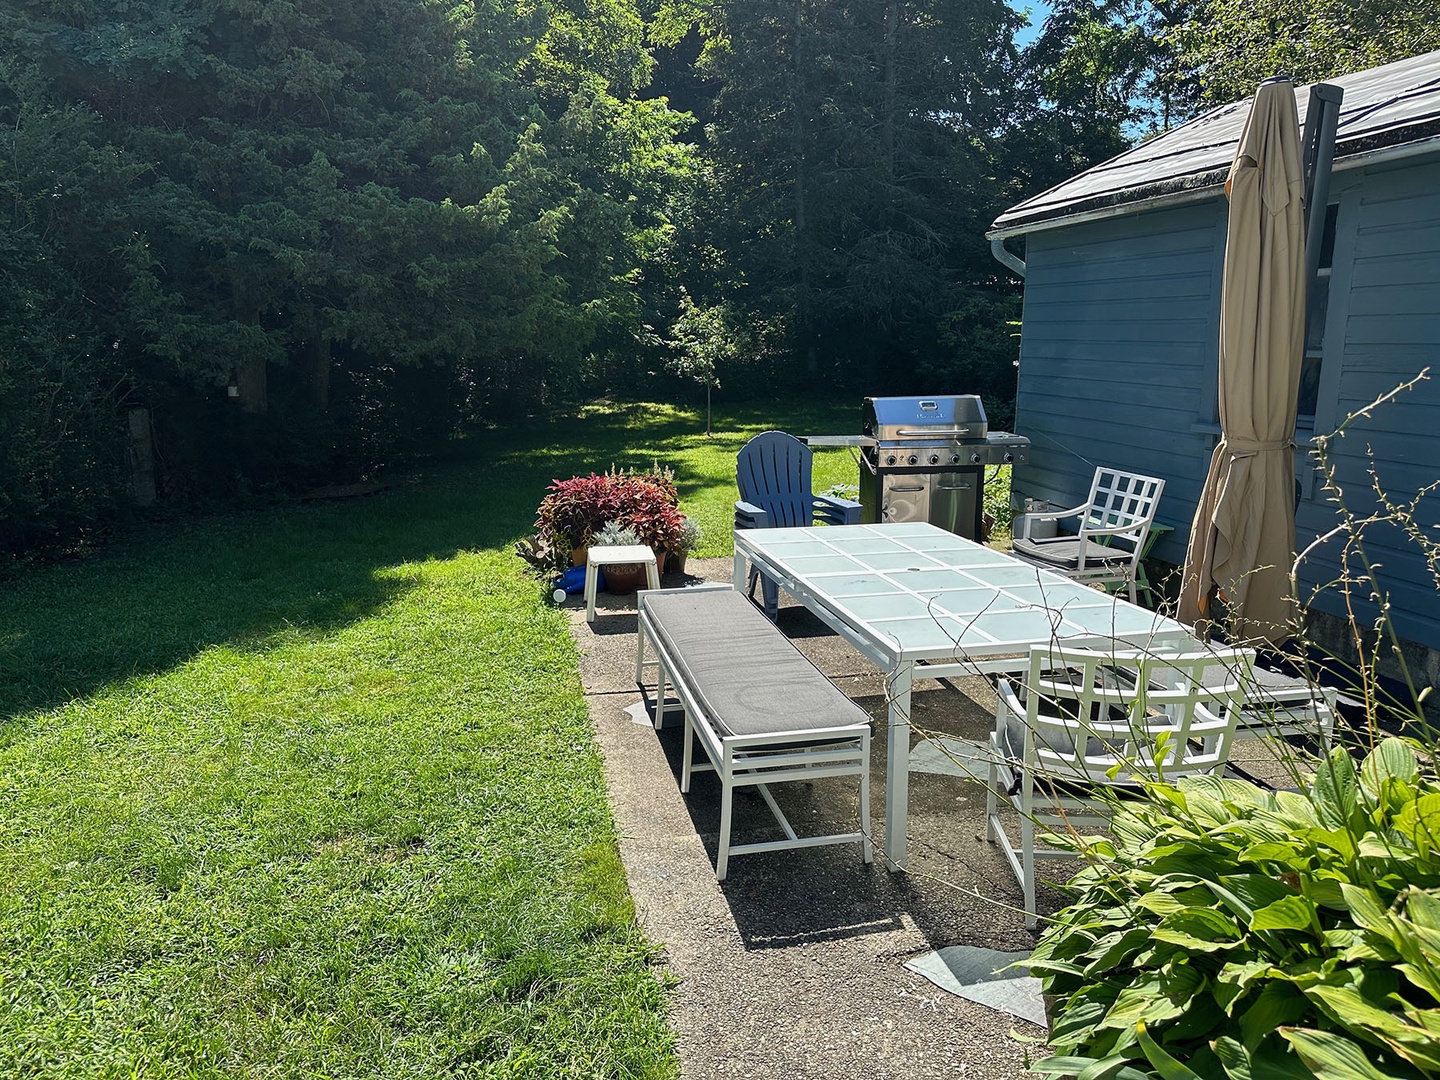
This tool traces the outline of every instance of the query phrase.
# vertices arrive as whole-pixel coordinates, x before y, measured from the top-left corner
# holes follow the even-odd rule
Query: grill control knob
[[[961,460],[960,454],[956,453],[951,455],[950,464],[959,464]]]
[[[886,460],[886,464],[890,466],[896,465],[896,455],[892,454],[887,456]]]
[[[1013,454],[1007,451],[1003,456],[1003,460],[1005,463],[1009,463],[1013,462]]]
[[[940,459],[939,454],[932,454],[929,458],[929,464],[934,465],[939,463]]]
[[[913,454],[908,457],[908,464],[912,465],[916,465],[918,462],[918,456]]]
[[[982,459],[982,455],[977,451],[971,453],[970,458],[971,462],[977,464],[981,463]]]

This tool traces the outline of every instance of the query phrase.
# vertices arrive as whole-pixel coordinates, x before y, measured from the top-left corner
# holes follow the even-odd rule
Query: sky
[[[1028,15],[1031,25],[1018,33],[1015,39],[1017,47],[1027,46],[1035,39],[1044,20],[1049,10],[1049,6],[1042,0],[1010,0],[1010,6],[1017,11]]]

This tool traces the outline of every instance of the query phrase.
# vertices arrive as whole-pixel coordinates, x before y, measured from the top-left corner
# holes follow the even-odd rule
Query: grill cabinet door
[[[881,523],[903,523],[929,520],[931,475],[920,473],[908,474],[893,474],[885,476],[882,487],[883,497],[880,518]]]
[[[980,532],[980,517],[982,470],[960,469],[933,474],[930,478],[929,519],[931,524],[971,540],[977,540]]]

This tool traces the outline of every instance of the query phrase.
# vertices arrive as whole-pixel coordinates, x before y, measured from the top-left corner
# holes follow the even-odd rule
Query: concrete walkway
[[[670,1013],[685,1077],[781,1077],[792,1080],[1026,1076],[1025,1057],[1044,1056],[1042,1028],[945,993],[903,967],[905,959],[957,943],[1013,951],[1034,944],[1018,910],[1019,892],[1000,854],[984,841],[984,786],[952,776],[912,775],[910,811],[911,873],[891,874],[878,863],[865,867],[853,845],[734,857],[726,883],[717,884],[712,873],[719,813],[718,785],[712,776],[698,775],[687,798],[678,793],[682,725],[674,718],[659,734],[625,710],[641,701],[634,682],[635,634],[634,598],[603,595],[596,623],[587,625],[575,598],[568,605],[585,691],[606,764],[610,800],[621,836],[621,852],[641,923],[651,940],[663,945],[674,984]],[[782,600],[779,624],[807,655],[880,722],[873,755],[873,818],[878,833],[884,823],[884,705],[880,678],[862,657],[805,611]],[[913,706],[917,726],[962,738],[984,740],[993,726],[994,695],[985,679],[917,684]],[[854,822],[855,785],[834,778],[814,785],[785,784],[775,792],[794,823]],[[774,824],[757,795],[737,795],[735,837],[773,835]],[[711,580],[729,580],[731,560],[690,560],[690,573]],[[1059,906],[1058,894],[1042,895],[1042,911]]]

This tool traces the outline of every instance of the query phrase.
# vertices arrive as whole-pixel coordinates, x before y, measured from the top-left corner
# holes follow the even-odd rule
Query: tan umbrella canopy
[[[1234,619],[1231,630],[1237,639],[1279,641],[1289,636],[1295,612],[1288,574],[1294,559],[1294,435],[1303,344],[1305,304],[1304,269],[1303,168],[1294,92],[1288,78],[1260,84],[1225,186],[1230,203],[1222,292],[1219,361],[1219,417],[1223,435],[1214,452],[1193,525],[1183,574],[1179,618],[1190,623],[1213,617],[1212,588],[1218,589]]]

